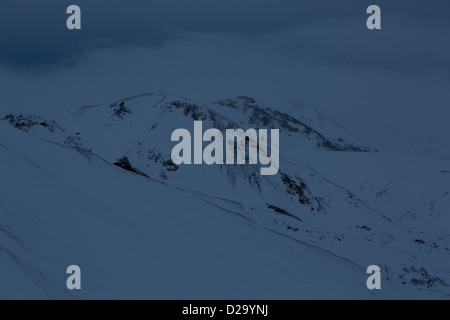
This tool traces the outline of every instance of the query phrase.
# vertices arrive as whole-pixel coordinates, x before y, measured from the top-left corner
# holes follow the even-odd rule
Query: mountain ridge
[[[386,155],[359,144],[352,144],[313,129],[314,123],[306,124],[287,114],[259,105],[254,99],[244,96],[206,104],[196,104],[191,100],[160,93],[151,93],[119,100],[108,104],[82,107],[73,113],[49,120],[36,116],[29,117],[9,115],[3,118],[4,122],[41,139],[84,152],[93,152],[110,164],[177,189],[189,190],[192,195],[199,195],[210,205],[249,219],[269,230],[336,254],[364,268],[376,260],[383,269],[384,277],[399,285],[415,288],[428,288],[448,293],[450,271],[444,267],[449,260],[449,236],[441,232],[430,232],[437,226],[449,221],[445,208],[449,205],[448,188],[442,173],[433,170],[437,163],[444,169],[447,163],[407,159],[412,163],[405,169],[399,157]],[[236,166],[176,166],[171,162],[170,151],[173,145],[170,141],[171,132],[178,128],[191,128],[194,121],[203,121],[212,128],[223,130],[230,128],[281,128],[281,155],[280,173],[274,177],[260,177],[256,167],[248,165]],[[431,181],[427,175],[440,182],[424,191],[421,185],[410,181]],[[387,163],[396,170],[386,173]],[[440,261],[436,265],[429,261]],[[344,129],[343,136],[349,133]]]

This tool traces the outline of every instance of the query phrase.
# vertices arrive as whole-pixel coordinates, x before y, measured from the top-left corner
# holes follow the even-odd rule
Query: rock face
[[[418,287],[443,295],[450,294],[450,260],[448,232],[441,226],[450,223],[450,202],[448,176],[449,162],[383,153],[357,142],[346,126],[331,116],[298,105],[286,107],[283,112],[261,105],[251,97],[240,97],[204,104],[197,104],[190,100],[161,93],[150,93],[117,101],[109,104],[83,107],[72,113],[48,121],[38,116],[8,115],[2,118],[3,122],[45,141],[73,150],[91,160],[95,158],[123,169],[135,179],[145,179],[161,187],[148,196],[165,200],[169,209],[176,202],[179,190],[220,211],[239,216],[265,229],[346,259],[363,269],[372,264],[382,266],[384,278],[397,286],[406,286],[412,290]],[[194,121],[203,121],[204,129],[215,128],[221,131],[228,129],[280,129],[280,172],[274,176],[260,176],[258,166],[250,165],[191,166],[175,165],[170,156],[174,143],[170,141],[171,133],[178,128],[192,129]],[[202,207],[196,203],[193,207],[183,208],[186,220]],[[131,211],[143,211],[142,207],[131,207]]]

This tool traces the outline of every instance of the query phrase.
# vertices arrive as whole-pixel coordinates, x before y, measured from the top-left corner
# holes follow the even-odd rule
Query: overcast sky
[[[0,112],[14,112],[58,114],[82,105],[101,103],[140,93],[159,90],[191,98],[200,102],[242,95],[252,96],[263,103],[280,108],[289,101],[297,101],[338,116],[371,142],[387,132],[398,132],[402,135],[419,139],[441,139],[450,142],[450,0],[417,1],[381,0],[321,0],[311,1],[289,0],[166,0],[162,1],[144,0],[73,0],[8,1],[0,0]],[[80,5],[82,12],[82,31],[69,31],[66,27],[66,8],[71,4]],[[373,3],[382,8],[382,31],[369,31],[366,27],[366,9]]]

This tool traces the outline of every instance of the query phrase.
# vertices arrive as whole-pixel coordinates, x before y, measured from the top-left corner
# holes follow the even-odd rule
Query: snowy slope
[[[271,110],[246,96],[199,106],[190,100],[154,92],[100,106],[83,107],[74,113],[50,120],[34,116],[11,115],[4,117],[2,163],[2,178],[0,205],[5,217],[3,232],[12,247],[3,249],[3,259],[11,268],[11,280],[20,277],[10,255],[18,255],[22,267],[36,269],[35,284],[28,284],[38,295],[44,286],[48,297],[64,297],[64,272],[57,271],[74,257],[95,271],[88,281],[97,285],[81,293],[91,298],[109,294],[109,297],[262,298],[369,298],[374,297],[365,287],[365,267],[374,264],[382,265],[384,278],[391,284],[381,292],[382,297],[399,298],[435,297],[444,298],[450,294],[449,245],[449,187],[447,171],[450,162],[378,153],[359,143],[338,120],[309,109],[297,108],[290,114]],[[171,133],[178,128],[192,129],[194,120],[203,120],[205,128],[281,128],[281,158],[280,173],[272,177],[261,177],[255,166],[176,166],[170,161]],[[126,171],[112,165],[124,157],[128,159]],[[43,229],[38,232],[32,228],[34,219],[42,219]],[[112,287],[105,279],[113,279],[118,274],[122,282]],[[5,123],[32,134],[41,141],[7,127]],[[104,272],[102,264],[111,266]],[[158,278],[147,274],[163,274]],[[24,294],[21,287],[16,295]],[[8,295],[0,290],[0,296]]]
[[[202,199],[184,190],[176,189],[153,180],[128,173],[109,164],[95,154],[42,142],[6,127],[2,124],[0,130],[2,137],[1,150],[1,236],[0,259],[2,267],[0,291],[2,297],[11,298],[311,298],[315,297],[356,298],[389,297],[405,293],[388,285],[381,296],[372,295],[364,286],[364,270],[349,262],[330,253],[267,230],[252,221]],[[65,267],[77,263],[83,269],[83,290],[74,294],[65,290]]]
[[[282,112],[288,114],[309,126],[319,132],[326,133],[331,137],[333,137],[339,141],[346,141],[351,143],[354,145],[359,145],[356,138],[349,127],[338,119],[322,112],[316,108],[294,102],[290,102],[282,107]]]

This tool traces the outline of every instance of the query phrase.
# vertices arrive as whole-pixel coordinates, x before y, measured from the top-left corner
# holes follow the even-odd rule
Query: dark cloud
[[[384,30],[373,32],[363,28],[357,28],[361,21],[355,20],[349,20],[344,23],[337,24],[332,28],[318,25],[298,30],[290,34],[290,38],[296,37],[297,41],[292,41],[285,37],[279,40],[280,50],[304,59],[328,66],[346,68],[364,68],[379,69],[406,74],[441,72],[450,76],[450,41],[448,41],[448,31],[437,28],[432,32],[417,25],[412,21],[400,18],[396,20],[384,22]]]
[[[0,15],[0,40],[2,47],[0,54],[0,62],[14,67],[27,68],[39,68],[63,65],[75,65],[84,54],[93,50],[130,45],[160,47],[172,40],[185,37],[191,33],[227,34],[243,37],[261,37],[301,28],[308,34],[301,38],[292,38],[292,42],[301,47],[308,47],[306,54],[323,63],[349,65],[401,68],[406,69],[421,61],[424,67],[434,67],[448,60],[442,51],[448,51],[448,41],[450,2],[438,0],[430,2],[410,0],[407,4],[403,1],[380,0],[376,1],[383,8],[383,21],[386,31],[377,35],[368,35],[365,29],[365,8],[373,2],[364,0],[327,0],[313,1],[285,0],[281,1],[267,0],[229,0],[225,1],[199,0],[167,0],[163,1],[133,0],[126,1],[118,0],[101,1],[83,0],[72,1],[62,0],[49,0],[31,1],[17,0],[11,3],[4,1]],[[65,28],[67,6],[75,3],[81,7],[83,30],[72,32]],[[409,36],[408,30],[396,21],[412,26]],[[418,47],[421,54],[417,55],[411,41]],[[422,47],[426,47],[430,53],[427,57]],[[378,54],[371,47],[381,48]]]
[[[82,21],[83,31],[69,31],[66,27],[66,20],[68,16],[65,12],[67,7],[71,2],[63,1],[56,2],[47,0],[36,2],[19,0],[2,8],[0,22],[1,35],[0,40],[4,45],[0,53],[0,61],[17,67],[26,68],[35,67],[46,68],[61,65],[75,65],[78,58],[87,52],[111,47],[127,45],[145,45],[159,47],[167,41],[177,37],[176,33],[162,26],[149,21],[144,24],[135,20],[133,15],[125,10],[120,11],[118,5],[114,12],[107,4],[103,11],[99,1],[94,5],[90,5],[84,1],[78,2],[82,9]]]

